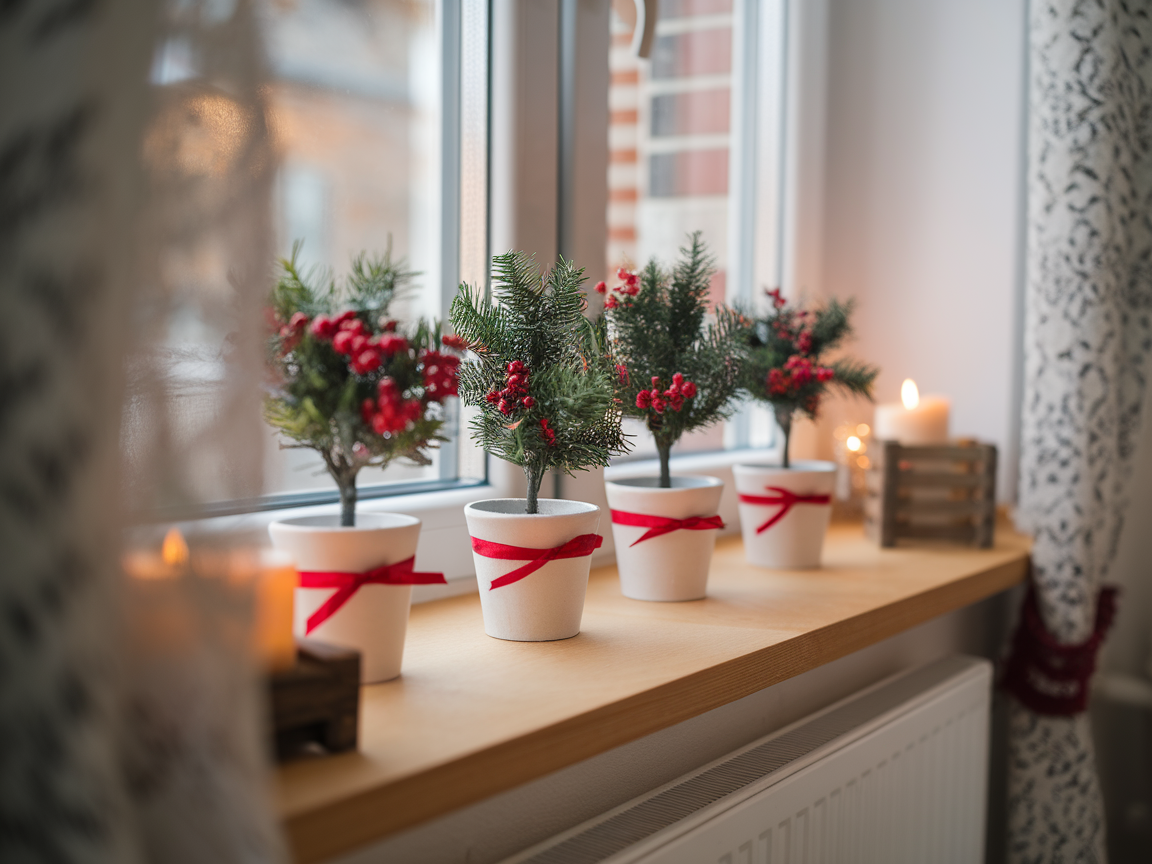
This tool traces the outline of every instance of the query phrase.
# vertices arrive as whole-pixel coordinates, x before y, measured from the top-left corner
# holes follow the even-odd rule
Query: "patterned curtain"
[[[261,440],[257,395],[260,353],[258,310],[270,251],[268,224],[270,179],[276,166],[262,114],[259,50],[252,4],[243,0],[10,0],[0,3],[0,862],[198,863],[283,861],[287,857],[269,799],[267,758],[261,739],[259,687],[245,637],[251,599],[215,580],[127,580],[121,566],[126,510],[197,502],[207,464],[239,494],[259,492],[256,473],[228,467],[261,462],[249,444]],[[177,449],[173,442],[188,424],[172,418],[174,388],[184,383],[171,349],[174,325],[190,311],[234,335],[218,362],[221,408]],[[186,457],[195,446],[199,468]]]
[[[1152,25],[1149,2],[1118,0],[1032,0],[1030,16],[1030,102],[1025,363],[1019,522],[1035,536],[1032,584],[1007,666],[1006,682],[1010,693],[1009,856],[1010,862],[1100,862],[1106,860],[1103,809],[1085,706],[1097,648],[1111,620],[1113,595],[1103,587],[1114,558],[1128,500],[1128,483],[1145,393],[1145,369],[1152,339]]]

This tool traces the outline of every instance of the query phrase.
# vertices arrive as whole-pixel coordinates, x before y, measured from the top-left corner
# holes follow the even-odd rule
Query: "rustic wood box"
[[[883,547],[893,547],[901,540],[946,540],[986,548],[992,546],[996,512],[995,492],[998,451],[994,445],[965,441],[947,445],[905,446],[893,441],[881,441],[868,473],[865,506],[865,531]]]
[[[308,744],[318,744],[330,753],[355,749],[357,745],[360,690],[360,653],[354,650],[326,645],[311,640],[297,639],[297,662],[292,668],[273,673],[270,680],[271,724],[277,758],[282,760],[300,753]]]

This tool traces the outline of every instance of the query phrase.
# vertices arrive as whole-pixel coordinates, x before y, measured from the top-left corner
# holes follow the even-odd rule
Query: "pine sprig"
[[[830,389],[872,400],[872,386],[879,370],[856,359],[842,358],[826,363],[821,360],[826,354],[839,348],[852,332],[850,320],[854,305],[852,300],[841,302],[835,299],[812,310],[789,307],[778,288],[768,292],[773,304],[772,311],[763,318],[753,321],[749,334],[749,353],[743,374],[743,384],[750,397],[771,405],[785,436],[783,465],[788,468],[792,421],[796,413],[802,413],[814,420],[817,416],[824,396]]]
[[[460,394],[465,403],[482,409],[470,428],[475,438],[486,451],[524,468],[528,482],[528,513],[536,513],[539,485],[547,471],[557,469],[569,473],[607,464],[612,455],[627,451],[628,443],[620,427],[621,416],[613,388],[615,370],[607,359],[596,327],[584,317],[583,270],[563,259],[542,277],[532,258],[518,251],[493,258],[495,303],[464,285],[453,301],[450,315],[455,332],[468,343],[476,358],[461,367]]]
[[[747,345],[746,320],[727,307],[719,304],[710,315],[708,307],[714,262],[698,232],[692,234],[670,274],[652,260],[637,274],[619,273],[625,282],[608,293],[607,286],[596,287],[608,295],[605,314],[612,357],[623,370],[617,388],[624,415],[644,420],[656,443],[661,463],[661,485],[671,485],[668,464],[670,448],[686,433],[718,422],[732,414],[739,391],[741,368]],[[664,400],[665,391],[680,396],[673,382],[677,374],[695,390],[690,397]],[[662,400],[654,405],[649,393],[658,392]]]
[[[289,442],[283,446],[316,450],[340,490],[343,525],[354,525],[357,474],[365,467],[385,467],[399,457],[419,465],[431,464],[426,450],[447,439],[442,434],[445,398],[455,395],[457,358],[440,350],[440,324],[420,321],[406,332],[387,316],[390,303],[401,294],[415,274],[391,258],[391,246],[382,257],[354,257],[349,274],[341,284],[322,269],[300,270],[298,242],[289,258],[280,261],[279,276],[270,296],[271,335],[268,340],[268,363],[276,381],[264,401],[264,419]]]

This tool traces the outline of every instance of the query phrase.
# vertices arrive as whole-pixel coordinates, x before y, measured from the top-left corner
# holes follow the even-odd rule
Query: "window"
[[[700,229],[718,263],[712,286],[713,301],[753,305],[759,288],[779,284],[780,155],[782,127],[780,107],[783,78],[783,3],[728,0],[661,0],[649,60],[638,58],[634,49],[635,6],[630,2],[614,2],[611,26],[609,109],[608,226],[606,261],[610,275],[620,267],[640,267],[653,257],[670,266],[689,232]],[[775,425],[767,411],[751,406],[731,420],[686,436],[676,448],[679,453],[773,444]],[[637,443],[632,457],[654,457],[655,448],[641,421],[628,421]]]
[[[342,276],[358,252],[381,253],[388,247],[417,273],[414,292],[395,306],[398,318],[444,318],[461,279],[484,285],[487,268],[488,3],[484,0],[289,0],[261,0],[256,9],[268,63],[268,85],[265,93],[269,130],[280,165],[270,204],[278,255],[288,256],[295,241],[302,241],[302,264]],[[457,434],[461,423],[459,403],[450,399],[448,433],[454,440],[432,453],[433,464],[422,468],[397,460],[386,469],[364,469],[358,478],[361,498],[485,478],[484,454]],[[318,455],[309,450],[281,449],[270,430],[265,466],[265,491],[273,496],[258,507],[335,499],[335,488]],[[201,358],[199,368],[210,370],[226,338],[222,329],[197,317],[192,303],[170,342],[180,356]],[[196,58],[177,40],[159,50],[151,78],[158,87],[175,86],[196,75]],[[191,418],[212,413],[210,371],[205,386],[185,388],[173,409],[183,416],[176,427],[192,430]],[[216,291],[228,275],[212,271],[194,290]],[[222,503],[216,510],[251,508],[252,502]]]

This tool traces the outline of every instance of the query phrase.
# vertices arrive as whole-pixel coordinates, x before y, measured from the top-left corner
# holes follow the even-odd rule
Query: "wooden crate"
[[[949,445],[906,446],[890,441],[881,441],[867,477],[867,497],[865,501],[865,531],[883,547],[893,547],[901,540],[945,540],[987,548],[992,546],[996,512],[995,492],[997,464],[997,451],[995,445],[964,441]]]
[[[357,748],[360,688],[360,653],[354,650],[326,645],[311,640],[297,639],[297,662],[292,668],[274,673],[270,679],[271,720],[275,751],[278,759],[286,759],[298,754],[310,744],[319,745],[329,752],[339,752]]]

